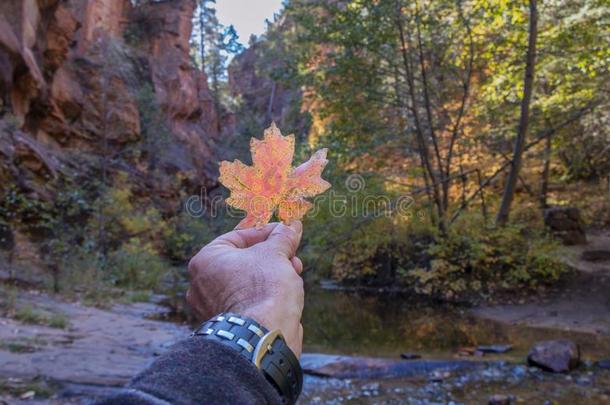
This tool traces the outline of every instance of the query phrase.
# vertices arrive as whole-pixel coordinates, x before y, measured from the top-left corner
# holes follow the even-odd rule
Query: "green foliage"
[[[305,263],[316,269],[318,276],[327,276],[333,273],[340,279],[350,280],[359,278],[362,272],[374,276],[382,267],[392,273],[395,266],[389,266],[388,262],[394,262],[394,255],[388,253],[395,249],[395,235],[401,232],[402,222],[416,216],[418,207],[414,206],[399,215],[393,210],[400,193],[388,188],[382,178],[373,174],[363,177],[356,175],[352,176],[338,169],[331,161],[323,176],[333,184],[333,188],[315,199],[315,207],[305,216],[304,225],[303,247],[301,255]],[[358,261],[360,266],[351,266]]]
[[[16,288],[12,286],[8,285],[0,284],[0,309],[3,313],[10,312],[14,311],[16,305],[18,292]]]
[[[46,324],[46,317],[41,311],[35,310],[32,306],[28,305],[20,308],[16,311],[14,315],[14,319],[18,320],[25,323],[36,324]]]
[[[170,220],[164,236],[164,248],[165,256],[178,264],[184,264],[206,243],[212,240],[214,236],[210,228],[209,224],[198,218],[194,218],[185,213],[183,213]]]
[[[18,379],[8,378],[9,379],[0,378],[0,392],[9,394],[13,396],[18,397],[30,392],[34,392],[36,398],[49,398],[60,389],[59,384],[47,380],[49,379],[36,377],[32,380],[24,382],[22,379]],[[22,349],[27,350],[27,347]]]
[[[53,328],[65,329],[69,327],[69,319],[66,315],[57,313],[56,313],[51,315],[51,316],[48,320],[48,326],[52,327]]]
[[[6,350],[12,353],[30,353],[36,350],[33,346],[25,342],[19,341],[6,341],[0,340],[0,350]]]
[[[336,248],[332,270],[333,277],[344,282],[374,285],[399,285],[421,294],[436,298],[452,300],[488,295],[496,291],[535,287],[540,284],[555,281],[568,270],[557,255],[559,245],[530,223],[512,224],[503,228],[491,229],[485,227],[479,217],[469,215],[462,218],[443,236],[426,220],[411,218],[407,221],[392,224],[384,219],[368,224]]]
[[[476,218],[464,217],[445,237],[437,239],[427,247],[426,252],[431,259],[426,267],[418,267],[405,274],[406,280],[414,286],[416,291],[426,294],[449,299],[469,294],[482,292],[489,293],[497,289],[510,289],[524,287],[533,287],[542,282],[556,281],[568,269],[557,255],[558,245],[538,230],[532,230],[531,224],[515,224],[495,229],[485,229]]]
[[[133,291],[127,294],[127,302],[131,303],[144,302],[150,302],[151,298],[151,291],[137,290],[138,291]]]
[[[32,195],[25,194],[16,186],[12,186],[4,193],[0,202],[0,226],[8,228],[21,227],[24,231],[34,235],[38,235],[41,239],[48,235],[53,223],[52,205],[46,201],[41,200]],[[8,242],[4,239],[3,243]]]
[[[151,243],[146,243],[135,236],[125,243],[117,250],[110,254],[109,259],[110,278],[116,285],[133,289],[153,289],[158,288],[161,278],[168,269],[168,265],[161,259]]]
[[[190,40],[191,46],[191,56],[197,66],[206,73],[216,108],[219,113],[228,92],[227,81],[227,66],[230,56],[243,50],[243,46],[239,43],[237,34],[233,26],[226,27],[220,23],[216,15],[215,0],[198,0],[196,9],[193,18],[193,29]]]
[[[154,91],[152,85],[145,83],[139,90],[136,96],[140,120],[141,136],[141,140],[139,144],[139,152],[145,157],[150,171],[154,171],[159,167],[163,167],[168,161],[167,151],[169,147],[170,137],[170,131],[166,123],[165,116],[159,105]]]
[[[26,323],[41,325],[46,325],[53,328],[66,329],[69,325],[69,319],[65,314],[36,309],[30,305],[24,305],[16,310],[12,317],[17,320]]]
[[[44,261],[52,277],[49,287],[54,291],[73,296],[82,293],[85,299],[96,304],[117,294],[110,291],[116,284],[122,288],[149,289],[158,287],[161,278],[167,270],[167,263],[161,258],[162,240],[168,230],[166,222],[153,204],[141,204],[132,192],[131,181],[126,174],[119,173],[115,178],[112,187],[102,187],[87,181],[56,185],[60,188],[52,201],[45,201],[32,197],[16,188],[9,189],[0,205],[0,216],[9,232],[2,233],[8,237],[17,229],[37,241]],[[17,264],[10,263],[11,268],[16,268]],[[56,324],[60,325],[62,321],[58,319]]]
[[[161,234],[165,227],[165,223],[156,207],[149,205],[141,206],[133,194],[127,175],[121,173],[116,177],[113,187],[107,188],[103,196],[96,201],[94,208],[100,215],[92,217],[90,224],[91,229],[98,229],[100,220],[104,222],[104,230],[107,238],[116,243],[121,243],[130,236],[137,236],[141,238],[154,239]]]

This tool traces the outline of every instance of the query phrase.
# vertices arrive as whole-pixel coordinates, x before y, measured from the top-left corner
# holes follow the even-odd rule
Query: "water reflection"
[[[467,309],[436,305],[425,305],[397,296],[382,296],[326,290],[311,287],[307,289],[305,309],[303,319],[305,352],[316,352],[396,357],[403,352],[416,352],[431,357],[442,357],[453,356],[460,347],[497,343],[511,343],[515,348],[505,358],[522,358],[533,342],[553,338],[570,338],[580,344],[584,357],[598,358],[610,355],[610,340],[591,334],[509,325],[487,320],[482,320],[470,315]]]

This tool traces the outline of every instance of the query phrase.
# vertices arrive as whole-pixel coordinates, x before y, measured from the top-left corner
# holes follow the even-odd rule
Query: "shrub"
[[[133,291],[127,294],[127,302],[131,303],[144,302],[150,302],[151,298],[151,291],[139,290],[135,291]]]
[[[69,326],[69,320],[65,314],[61,313],[52,312],[36,309],[29,305],[25,305],[20,308],[14,313],[13,318],[22,322],[31,324],[44,325],[54,328],[64,329]]]
[[[342,282],[370,285],[400,285],[421,294],[436,298],[453,300],[488,294],[498,290],[533,287],[541,283],[557,280],[568,269],[556,253],[559,246],[545,234],[543,229],[530,223],[512,224],[502,228],[488,229],[478,215],[466,215],[453,224],[445,236],[441,236],[435,227],[428,222],[412,218],[405,221],[382,218],[369,224],[338,247],[334,256],[332,276]]]
[[[15,313],[13,317],[15,319],[22,322],[32,324],[46,324],[46,319],[45,314],[35,309],[31,305],[27,305],[18,309]]]
[[[490,293],[499,289],[512,289],[522,287],[532,287],[540,283],[558,279],[568,268],[555,254],[559,246],[540,229],[524,224],[515,224],[495,229],[486,229],[474,216],[467,216],[453,226],[445,237],[437,237],[426,250],[431,259],[427,267],[418,267],[406,274],[406,281],[413,285],[418,292],[447,299],[481,293]]]
[[[183,264],[189,260],[203,245],[213,239],[213,235],[207,223],[198,218],[194,218],[185,213],[173,218],[169,221],[167,229],[164,233],[164,248],[165,254],[169,259],[178,264]]]
[[[142,242],[139,238],[134,237],[124,244],[117,250],[111,253],[109,257],[109,269],[111,269],[111,277],[114,284],[131,289],[154,289],[158,287],[161,278],[169,266],[161,259],[151,243]]]
[[[55,328],[64,329],[65,329],[69,327],[69,320],[67,316],[63,314],[62,314],[54,313],[56,314],[52,314],[48,320],[48,326]]]

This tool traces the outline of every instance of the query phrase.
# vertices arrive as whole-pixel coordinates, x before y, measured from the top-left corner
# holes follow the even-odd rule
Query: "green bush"
[[[548,237],[540,226],[535,226],[530,222],[514,224],[501,228],[489,229],[478,215],[463,215],[449,230],[445,236],[440,235],[437,229],[426,220],[422,221],[415,217],[404,220],[381,218],[371,222],[340,244],[335,246],[331,274],[338,281],[363,285],[399,285],[421,294],[436,298],[452,300],[487,295],[496,291],[527,287],[534,287],[538,284],[556,280],[567,271],[567,267],[556,254],[558,247],[557,243]]]
[[[13,317],[15,319],[22,322],[32,324],[46,324],[47,319],[44,313],[35,309],[31,305],[27,305],[18,309],[15,313]]]
[[[184,264],[206,243],[213,239],[213,235],[208,224],[199,218],[194,218],[184,213],[173,218],[169,221],[167,230],[164,234],[164,247],[165,255],[172,261],[178,264]]]
[[[133,289],[153,289],[158,288],[161,279],[169,266],[160,257],[154,248],[151,243],[142,242],[139,238],[131,238],[128,242],[124,244],[117,250],[111,253],[109,257],[109,270],[111,274],[112,281],[118,286]]]
[[[55,313],[50,316],[48,320],[48,326],[55,328],[64,329],[68,328],[69,326],[69,319],[66,315],[62,314]]]
[[[405,278],[418,292],[447,299],[481,293],[490,293],[499,289],[509,289],[523,287],[533,287],[542,282],[556,280],[568,269],[555,254],[558,247],[556,243],[546,236],[542,229],[537,229],[529,224],[512,224],[503,228],[486,229],[476,217],[466,216],[452,227],[445,237],[438,237],[425,249],[431,260],[427,266],[420,266],[406,273]]]
[[[17,320],[25,323],[41,325],[46,325],[53,328],[66,329],[69,325],[69,319],[65,314],[61,313],[51,312],[34,308],[30,305],[26,305],[17,309],[12,317]]]
[[[126,301],[129,303],[148,302],[150,302],[151,298],[151,291],[142,290],[138,290],[136,291],[132,291],[128,293],[126,297]]]

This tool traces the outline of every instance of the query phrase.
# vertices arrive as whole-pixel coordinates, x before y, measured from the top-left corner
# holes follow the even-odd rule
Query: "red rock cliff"
[[[192,66],[189,54],[189,41],[195,0],[178,0],[158,1],[136,7],[128,0],[17,0],[0,2],[0,115],[11,124],[2,124],[2,137],[0,141],[0,179],[10,180],[3,185],[18,181],[15,176],[34,180],[33,169],[53,177],[62,163],[72,152],[98,154],[102,140],[113,153],[119,153],[129,145],[143,141],[141,98],[147,88],[159,107],[164,117],[153,117],[156,126],[163,125],[171,137],[158,164],[167,173],[181,173],[193,190],[199,185],[211,185],[216,164],[212,147],[218,136],[218,114],[215,110],[205,75]],[[133,170],[138,171],[137,162],[133,162]]]

